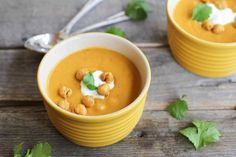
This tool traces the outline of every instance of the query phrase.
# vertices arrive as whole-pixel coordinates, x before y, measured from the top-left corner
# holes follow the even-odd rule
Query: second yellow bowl
[[[176,22],[173,16],[175,7],[180,0],[168,0],[167,6],[168,24],[168,38],[170,47],[173,55],[177,62],[192,73],[206,77],[211,77],[215,78],[228,76],[236,73],[236,43],[218,43],[206,41],[198,38],[194,36],[187,32],[182,28]]]

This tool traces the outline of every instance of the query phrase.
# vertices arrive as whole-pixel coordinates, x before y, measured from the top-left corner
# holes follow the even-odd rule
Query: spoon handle
[[[73,35],[74,35],[86,32],[99,28],[110,25],[126,21],[130,19],[128,16],[124,15],[123,16],[119,16],[114,18],[109,17],[105,20],[91,25],[79,30],[74,33],[70,34]]]
[[[68,34],[70,33],[72,28],[74,25],[75,24],[86,14],[95,7],[103,1],[104,0],[88,0],[86,4],[83,7],[76,15],[76,17],[75,15],[73,19],[71,19],[71,21],[59,32],[63,34]]]

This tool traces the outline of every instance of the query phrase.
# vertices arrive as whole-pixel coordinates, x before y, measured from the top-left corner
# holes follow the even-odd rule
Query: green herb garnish
[[[120,28],[112,26],[113,27],[109,27],[106,31],[106,33],[108,33],[116,35],[121,37],[125,37],[126,35],[126,33]]]
[[[146,19],[148,15],[148,14],[150,11],[151,10],[149,4],[144,0],[131,0],[133,1],[129,2],[125,12],[127,16],[128,16],[133,20],[137,20],[137,21]]]
[[[177,99],[177,101],[169,105],[167,109],[170,114],[175,118],[179,120],[183,119],[186,115],[187,109],[188,111],[188,106],[186,101],[184,99],[185,96],[181,96],[183,97]]]
[[[21,144],[16,145],[13,150],[14,154],[14,157],[22,157],[22,153],[21,155],[22,151],[22,147],[23,143],[19,143]]]
[[[94,78],[91,72],[87,73],[83,78],[83,82],[86,87],[91,90],[97,90],[97,88],[94,84]]]
[[[22,155],[22,147],[23,143],[21,143],[19,144],[14,147],[14,157],[51,157],[51,146],[47,143],[41,143],[37,144],[31,149],[27,149],[27,151],[25,155]]]
[[[192,124],[193,123],[195,127],[190,127],[180,130],[180,133],[185,136],[192,142],[196,149],[197,150],[202,147],[205,147],[212,143],[213,143],[219,140],[219,138],[221,135],[219,131],[217,129],[214,123],[202,120],[193,120]]]
[[[197,5],[193,10],[192,17],[193,20],[199,21],[197,22],[202,22],[206,20],[210,17],[210,15],[212,12],[212,8],[205,4],[201,4]]]

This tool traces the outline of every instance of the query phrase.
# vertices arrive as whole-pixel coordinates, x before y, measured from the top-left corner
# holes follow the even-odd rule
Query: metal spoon
[[[30,38],[24,43],[24,47],[31,50],[42,53],[45,53],[53,47],[59,41],[64,38],[67,37],[75,23],[79,21],[82,17],[96,6],[104,0],[89,0],[77,14],[62,30],[56,33],[47,33],[34,36]]]

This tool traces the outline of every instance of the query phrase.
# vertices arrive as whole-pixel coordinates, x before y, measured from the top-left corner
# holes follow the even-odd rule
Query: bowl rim
[[[82,33],[78,35],[73,36],[66,39],[56,45],[45,54],[40,63],[38,67],[37,74],[37,83],[40,93],[45,101],[54,109],[61,114],[68,117],[72,119],[79,120],[90,121],[95,122],[100,121],[109,120],[122,115],[130,111],[131,110],[140,103],[147,93],[150,86],[151,80],[151,71],[149,63],[146,57],[142,51],[134,44],[130,41],[124,38],[114,35],[106,33],[98,32],[90,32],[88,33]],[[129,104],[125,107],[118,111],[103,115],[91,116],[78,115],[62,109],[55,103],[49,98],[48,94],[43,92],[42,89],[39,79],[40,78],[39,73],[40,70],[45,61],[45,58],[47,58],[48,54],[57,46],[65,44],[71,40],[75,40],[80,37],[85,35],[100,35],[109,36],[116,39],[121,40],[126,44],[127,44],[133,48],[135,52],[139,54],[143,60],[145,65],[147,68],[147,75],[145,81],[145,83],[139,95]]]
[[[166,11],[167,9],[167,16],[176,28],[182,33],[186,36],[190,38],[196,42],[198,42],[205,45],[215,47],[231,47],[236,46],[236,42],[215,42],[202,39],[195,36],[191,34],[185,30],[179,25],[171,14],[169,6],[171,2],[171,0],[167,0]]]

